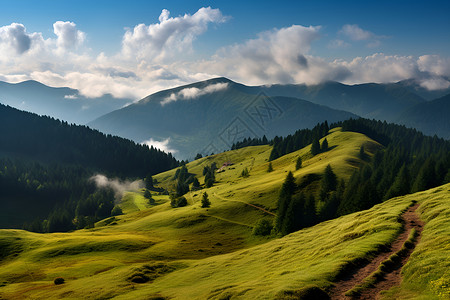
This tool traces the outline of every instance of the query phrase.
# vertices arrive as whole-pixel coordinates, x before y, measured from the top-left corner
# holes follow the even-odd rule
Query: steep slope
[[[446,139],[450,139],[450,94],[445,96],[428,102],[418,104],[405,111],[397,120],[397,123],[403,124],[409,127],[415,128],[430,136],[435,134]]]
[[[273,85],[262,89],[269,95],[286,96],[300,98],[336,109],[340,109],[351,112],[365,118],[393,121],[403,111],[419,103],[424,102],[423,98],[417,95],[400,85],[394,84],[378,84],[372,83],[353,85],[347,85],[336,82],[327,82],[320,84],[307,86],[303,84],[295,85]]]
[[[169,147],[178,151],[175,155],[181,158],[193,158],[197,153],[208,154],[220,152],[231,148],[232,144],[245,138],[261,137],[265,135],[269,138],[279,135],[286,135],[299,128],[311,127],[325,120],[332,122],[357,116],[346,112],[335,110],[298,99],[286,97],[268,97],[264,94],[258,94],[259,88],[246,87],[224,78],[218,78],[156,93],[147,97],[136,103],[108,114],[90,123],[88,125],[107,133],[111,133],[130,138],[138,142],[151,139],[160,141],[170,139]]]
[[[111,111],[118,109],[126,104],[131,102],[131,99],[120,99],[114,98],[110,95],[106,95],[96,98],[87,98],[80,94],[78,90],[67,88],[54,88],[35,81],[26,81],[16,84],[12,84],[4,82],[0,82],[0,103],[42,115],[46,115],[66,121],[70,123],[85,124],[94,119]]]

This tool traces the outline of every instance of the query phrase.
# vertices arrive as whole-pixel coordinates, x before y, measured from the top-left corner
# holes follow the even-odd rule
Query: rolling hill
[[[206,154],[216,153],[230,149],[233,143],[249,137],[253,138],[266,136],[271,139],[276,135],[287,135],[299,128],[309,128],[324,120],[331,122],[348,119],[356,116],[350,113],[333,109],[291,97],[269,97],[256,87],[248,87],[233,82],[225,78],[218,78],[210,80],[159,92],[151,95],[131,105],[110,113],[95,120],[88,125],[101,131],[129,138],[139,142],[151,139],[160,141],[170,139],[169,146],[177,151],[175,155],[180,158],[193,158],[197,153]]]
[[[357,167],[367,163],[359,158],[359,149],[363,144],[370,155],[382,146],[363,134],[351,132],[343,132],[336,128],[327,137],[331,150],[312,157],[309,146],[272,161],[273,171],[268,173],[267,168],[271,147],[267,145],[243,148],[200,159],[187,164],[188,170],[203,182],[202,168],[213,163],[234,162],[217,175],[217,182],[213,187],[186,194],[190,205],[171,209],[168,196],[153,194],[156,205],[150,205],[140,192],[126,194],[121,204],[125,214],[99,221],[94,228],[65,233],[39,234],[18,230],[0,230],[1,267],[0,272],[0,298],[75,299],[83,298],[216,299],[291,299],[312,290],[330,291],[348,271],[372,259],[396,239],[402,228],[401,217],[405,210],[415,202],[419,204],[417,212],[426,223],[420,241],[403,270],[404,282],[384,295],[388,300],[397,297],[408,299],[431,298],[448,295],[448,243],[449,204],[447,200],[450,192],[449,184],[426,191],[389,200],[370,209],[327,221],[280,238],[255,236],[250,233],[256,221],[262,218],[273,219],[276,206],[276,195],[288,171],[293,171],[298,182],[309,174],[321,173],[329,163],[340,178],[348,178]],[[154,176],[159,186],[168,187],[174,183],[175,169]],[[211,198],[211,208],[201,208],[199,198],[205,190]],[[295,170],[296,157],[303,157],[303,168]],[[240,177],[240,171],[247,166],[250,176],[246,178]],[[65,284],[55,285],[52,281],[57,277],[65,278]]]
[[[71,88],[58,88],[50,87],[36,81],[28,81],[12,84],[0,81],[0,103],[14,107],[23,110],[28,111],[42,115],[46,115],[66,121],[70,123],[85,124],[90,121],[111,111],[121,108],[126,104],[133,101],[130,99],[118,99],[108,95],[96,98],[87,98],[79,93],[79,91]]]

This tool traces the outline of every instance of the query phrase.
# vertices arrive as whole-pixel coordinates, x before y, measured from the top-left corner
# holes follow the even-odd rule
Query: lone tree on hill
[[[207,208],[210,207],[211,203],[208,197],[208,194],[205,192],[204,191],[201,202],[202,203],[201,207],[203,208]]]
[[[321,151],[324,152],[328,150],[328,143],[326,138],[325,138],[322,143],[321,147]]]
[[[268,167],[267,172],[269,173],[273,171],[272,163],[270,161]]]
[[[297,161],[296,162],[296,170],[299,170],[302,166],[302,161],[301,157],[298,157]]]

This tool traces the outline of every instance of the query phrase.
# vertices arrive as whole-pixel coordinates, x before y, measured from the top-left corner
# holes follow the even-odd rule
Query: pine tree
[[[297,161],[296,162],[296,170],[299,170],[302,166],[302,161],[301,157],[298,157]]]
[[[281,232],[282,235],[286,235],[300,229],[304,227],[304,216],[305,198],[302,192],[291,199],[285,214],[282,225]]]
[[[191,190],[194,191],[200,189],[200,184],[197,178],[195,177],[194,176]]]
[[[430,188],[436,186],[436,181],[435,162],[433,158],[429,158],[423,165],[421,168],[412,188],[412,192],[416,192],[425,190]]]
[[[205,192],[204,191],[201,202],[202,203],[201,207],[203,208],[207,208],[210,207],[211,203],[208,197],[208,194]]]
[[[320,146],[319,141],[318,139],[314,139],[313,143],[312,141],[311,150],[311,154],[314,156],[320,153]]]
[[[321,188],[320,195],[321,193],[321,198],[325,198],[328,193],[332,191],[335,191],[337,187],[337,178],[332,169],[330,165],[327,165],[323,176],[321,182]],[[324,200],[326,199],[321,199]]]
[[[277,215],[275,223],[275,231],[281,232],[286,213],[287,210],[290,204],[291,200],[296,188],[295,179],[291,171],[287,175],[285,180],[280,191],[278,202],[278,208]]]
[[[145,183],[145,188],[148,190],[152,190],[154,186],[153,185],[153,180],[151,175],[149,175],[151,174],[147,175],[144,181]]]
[[[406,164],[403,164],[402,168],[401,168],[396,177],[394,182],[386,194],[384,198],[386,200],[391,198],[408,194],[410,191],[410,177]]]
[[[273,171],[272,163],[270,161],[268,167],[267,172],[269,173]]]
[[[317,217],[315,203],[315,199],[313,194],[310,194],[308,198],[307,196],[305,199],[303,215],[303,227],[307,227],[315,225],[317,222]]]
[[[321,148],[321,152],[324,152],[328,150],[328,143],[326,138],[325,138],[322,143]]]
[[[147,188],[144,193],[144,197],[148,199],[152,198],[152,197],[150,192]]]

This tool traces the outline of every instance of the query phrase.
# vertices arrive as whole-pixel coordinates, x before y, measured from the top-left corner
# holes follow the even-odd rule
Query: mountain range
[[[84,124],[106,113],[119,108],[133,101],[130,99],[121,99],[115,98],[108,94],[97,98],[88,98],[82,95],[78,90],[64,87],[60,88],[49,87],[39,82],[31,80],[13,84],[0,81],[0,103],[24,110],[36,113],[40,115],[46,115],[66,121],[70,123]]]
[[[198,152],[204,155],[228,150],[234,142],[247,138],[263,137],[272,138],[276,135],[288,135],[300,128],[310,128],[324,120],[331,122],[361,117],[397,123],[418,129],[429,135],[437,135],[444,138],[450,138],[448,115],[450,115],[450,88],[431,91],[423,87],[414,79],[384,84],[371,83],[350,85],[330,81],[314,85],[300,84],[249,86],[234,82],[226,78],[217,78],[156,92],[132,104],[132,99],[117,99],[108,94],[94,100],[82,96],[79,91],[67,88],[52,88],[35,81],[28,81],[16,84],[0,82],[0,102],[21,109],[79,124],[86,124],[103,132],[131,139],[137,142],[163,146],[164,150],[173,152],[179,159],[192,159]]]

